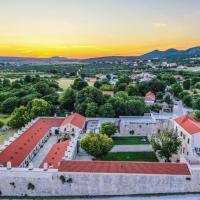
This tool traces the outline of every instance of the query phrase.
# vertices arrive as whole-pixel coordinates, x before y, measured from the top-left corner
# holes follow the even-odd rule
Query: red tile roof
[[[61,126],[63,126],[69,123],[81,129],[84,127],[85,122],[86,118],[83,116],[77,113],[75,113],[71,115],[65,118],[66,119],[62,122]]]
[[[7,161],[11,161],[13,167],[18,167],[26,158],[32,151],[34,148],[45,135],[51,127],[59,127],[62,122],[65,118],[41,118],[38,120],[29,128],[13,142],[5,149],[0,153],[0,164],[6,165]]]
[[[60,166],[58,169],[59,171],[64,172],[79,172],[100,173],[123,173],[144,174],[157,174],[178,175],[190,175],[190,172],[188,168],[187,164],[173,163],[145,163],[129,162],[97,161],[82,161],[76,160],[70,161],[66,161],[62,160]]]
[[[101,93],[113,96],[114,94],[114,92],[112,91],[104,91]]]
[[[44,163],[48,163],[48,166],[56,169],[59,167],[60,163],[60,162],[62,159],[67,148],[68,145],[69,147],[69,140],[65,141],[64,141],[53,145],[53,146],[43,161],[40,166],[40,168],[43,168],[44,164]]]
[[[145,99],[148,101],[155,101],[156,99],[156,97],[154,93],[152,92],[148,92],[147,94],[146,92]]]
[[[200,133],[200,123],[195,120],[191,115],[184,115],[180,117],[176,119],[175,118],[176,123],[180,125],[187,133],[191,134],[191,135],[196,133]]]

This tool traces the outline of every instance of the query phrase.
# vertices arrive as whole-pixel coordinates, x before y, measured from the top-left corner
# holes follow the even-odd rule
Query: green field
[[[115,145],[136,145],[145,144],[149,144],[149,142],[147,138],[148,137],[142,136],[136,136],[134,137],[113,137],[114,146]]]
[[[158,162],[158,160],[154,152],[115,152],[117,153],[113,152],[110,152],[110,153],[102,158],[102,160],[109,161],[130,161],[147,162]]]
[[[73,84],[74,80],[75,79],[69,78],[62,78],[57,81],[59,85],[59,87],[63,89],[64,90],[66,90],[69,86]],[[93,86],[93,83],[89,82],[87,83],[91,86]]]

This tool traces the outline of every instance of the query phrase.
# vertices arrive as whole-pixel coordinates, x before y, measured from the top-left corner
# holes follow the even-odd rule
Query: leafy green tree
[[[192,96],[191,95],[187,95],[183,97],[183,102],[186,106],[191,107],[192,107],[192,101],[193,103]]]
[[[0,127],[1,129],[4,125],[4,122],[0,120]]]
[[[140,93],[139,92],[137,85],[131,84],[129,84],[126,88],[126,92],[127,92],[129,96],[136,96]]]
[[[187,80],[183,81],[183,87],[185,90],[189,90],[191,87],[191,80],[189,79],[185,79]]]
[[[11,115],[11,117],[8,123],[12,128],[20,128],[29,122],[30,118],[27,108],[23,106],[19,106],[21,107],[15,109]]]
[[[79,91],[88,86],[88,83],[84,80],[80,78],[76,78],[78,79],[75,79],[73,84],[72,87],[74,89],[78,91]]]
[[[179,96],[182,100],[185,96],[187,96],[191,94],[187,91],[184,91],[180,93]]]
[[[1,111],[4,113],[9,113],[13,112],[13,111],[15,108],[16,107],[19,105],[19,97],[13,96],[11,97],[10,97],[3,101],[1,105]]]
[[[200,122],[200,111],[196,111],[194,114],[195,119],[199,122]]]
[[[84,150],[90,155],[98,159],[100,159],[107,154],[111,150],[113,146],[113,142],[111,138],[110,139],[107,135],[101,134],[97,134],[90,132],[92,133],[87,134],[84,138],[83,137],[80,143],[82,149]]]
[[[87,106],[87,108],[85,112],[85,116],[88,117],[96,117],[96,116],[98,112],[98,108],[96,103],[88,103]]]
[[[70,87],[66,89],[64,93],[61,97],[60,101],[61,103],[61,107],[71,112],[72,111],[74,111],[74,105],[76,98],[76,91]]]
[[[113,107],[115,111],[115,117],[117,117],[127,115],[126,102],[123,98],[120,98],[115,96],[108,99],[110,100],[106,101],[111,104]]]
[[[198,82],[195,84],[195,88],[200,89],[200,82]]]
[[[164,92],[166,87],[166,83],[165,82],[158,79],[153,79],[153,80],[149,82],[149,85],[151,89],[151,91],[156,92],[154,93],[160,92]]]
[[[115,134],[117,130],[117,127],[115,126],[116,125],[110,122],[105,122],[107,123],[103,123],[101,126],[100,133],[103,134],[104,134],[110,137],[111,136]]]
[[[100,88],[101,91],[113,91],[113,86],[108,84],[103,84]]]
[[[80,113],[81,114],[85,115],[85,112],[87,108],[87,104],[90,103],[96,103],[98,107],[104,103],[104,97],[101,91],[94,87],[89,86],[87,87],[86,87],[77,93],[75,104],[75,108],[76,112]]]
[[[139,116],[144,114],[145,110],[145,105],[144,101],[139,100],[135,99],[135,101],[133,98],[132,100],[128,100],[127,103],[127,115],[131,116],[131,115],[135,116],[139,115]]]
[[[173,92],[176,97],[179,97],[179,95],[183,90],[180,84],[178,82],[177,84],[173,84],[172,87]]]
[[[124,100],[124,101],[128,100],[129,96],[128,96],[127,92],[124,91],[120,91],[116,93],[115,96],[116,98],[120,98]]]
[[[11,83],[10,79],[4,78],[3,81],[3,87],[10,87],[11,85]]]
[[[37,92],[43,96],[47,94],[48,94],[49,90],[49,85],[47,83],[43,82],[39,82],[37,83],[36,83],[34,87],[35,87],[36,92]]]
[[[33,118],[41,116],[48,116],[51,112],[51,108],[50,104],[46,101],[42,99],[34,99],[33,101],[28,104],[28,109],[30,113],[31,118]]]
[[[158,152],[158,153],[161,158],[165,158],[167,162],[170,162],[170,159],[173,154],[177,154],[181,144],[181,142],[176,132],[169,130],[165,130],[161,132],[156,134],[152,137],[151,143],[153,148],[156,151],[154,152]]]
[[[98,89],[104,84],[100,81],[96,81],[94,84],[94,87],[98,88]]]
[[[113,108],[112,104],[108,103],[104,103],[106,104],[101,105],[99,109],[99,116],[103,117],[112,118],[115,116],[115,112]]]
[[[195,109],[200,110],[200,97],[198,97],[193,103],[193,109]]]

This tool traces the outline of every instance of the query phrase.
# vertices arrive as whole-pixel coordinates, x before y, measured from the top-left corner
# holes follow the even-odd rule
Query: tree
[[[23,106],[19,106],[21,107],[15,109],[11,115],[11,117],[8,123],[12,128],[20,128],[29,122],[30,118],[30,116],[29,116],[27,108]]]
[[[10,97],[3,101],[1,105],[1,111],[4,113],[9,113],[13,112],[13,111],[15,108],[16,107],[19,105],[19,97],[13,96],[11,97]]]
[[[88,103],[87,106],[85,113],[85,116],[88,117],[96,117],[98,110],[97,104],[95,103]]]
[[[194,114],[195,119],[199,122],[200,120],[200,111],[196,111]]]
[[[135,116],[139,115],[139,116],[144,114],[145,110],[145,105],[144,101],[135,99],[131,99],[133,100],[128,100],[127,103],[127,115],[131,116],[131,115]]]
[[[120,98],[115,96],[110,98],[109,99],[107,102],[108,103],[110,103],[113,107],[115,111],[115,117],[123,116],[127,114],[126,105],[126,100],[125,102],[123,98]]]
[[[164,98],[164,102],[166,102],[168,104],[172,104],[173,102],[173,101],[170,95],[168,93]]]
[[[179,97],[179,95],[183,90],[180,84],[178,82],[177,84],[173,84],[172,87],[173,92],[176,97]]]
[[[41,116],[48,116],[51,112],[51,108],[50,104],[46,101],[42,99],[34,99],[33,101],[28,104],[28,109],[30,113],[31,118],[33,118]]]
[[[127,92],[129,96],[137,96],[139,92],[138,89],[138,87],[136,85],[130,84],[126,87],[126,92]]]
[[[105,122],[107,123],[103,123],[101,126],[100,133],[103,134],[104,134],[110,137],[111,136],[115,134],[117,130],[117,128],[114,124],[110,122]]]
[[[161,158],[165,158],[167,162],[170,162],[170,159],[173,154],[177,154],[181,144],[181,142],[176,132],[169,130],[165,130],[162,132],[158,133],[153,136],[151,142],[152,146],[156,153],[157,151],[158,153]]]
[[[35,86],[36,92],[37,92],[43,96],[47,94],[48,94],[49,90],[49,85],[47,83],[43,82],[39,82],[35,84]]]
[[[88,86],[88,83],[82,79],[80,78],[76,78],[78,79],[75,79],[73,84],[72,87],[74,89],[78,91],[79,91]]]
[[[0,120],[0,127],[1,129],[4,125],[4,122]]]
[[[191,80],[189,79],[185,79],[187,80],[183,81],[183,87],[185,90],[189,90],[191,86]]]
[[[191,95],[187,95],[182,98],[184,99],[182,99],[184,104],[189,107],[192,107],[192,96]]]
[[[200,110],[200,97],[198,97],[193,103],[193,109],[195,109]]]
[[[165,82],[158,79],[154,79],[150,81],[149,80],[149,85],[151,89],[151,91],[156,92],[154,93],[160,92],[164,92],[166,87],[166,86]]]
[[[113,108],[112,104],[108,103],[104,103],[106,104],[101,105],[99,109],[99,116],[103,117],[112,118],[115,116],[115,112]]]
[[[195,88],[200,89],[200,82],[198,82],[195,84]]]
[[[86,151],[89,155],[93,156],[98,159],[100,159],[104,156],[111,150],[113,146],[113,142],[111,138],[110,139],[107,135],[101,134],[96,134],[91,132],[88,134],[83,138],[82,139],[80,143],[82,149]]]
[[[64,93],[61,97],[60,101],[61,103],[61,107],[71,112],[72,111],[74,111],[74,105],[76,98],[76,91],[70,87],[66,89]]]

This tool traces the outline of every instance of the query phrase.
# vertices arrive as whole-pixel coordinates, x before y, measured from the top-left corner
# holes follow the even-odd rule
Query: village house
[[[146,105],[151,105],[155,103],[156,97],[156,96],[153,92],[149,91],[150,92],[146,93],[145,97],[145,101]]]
[[[180,154],[184,156],[195,156],[199,157],[200,155],[200,123],[195,120],[191,115],[186,115],[179,117],[174,120],[174,129],[177,133],[179,137],[181,140],[181,145]]]

